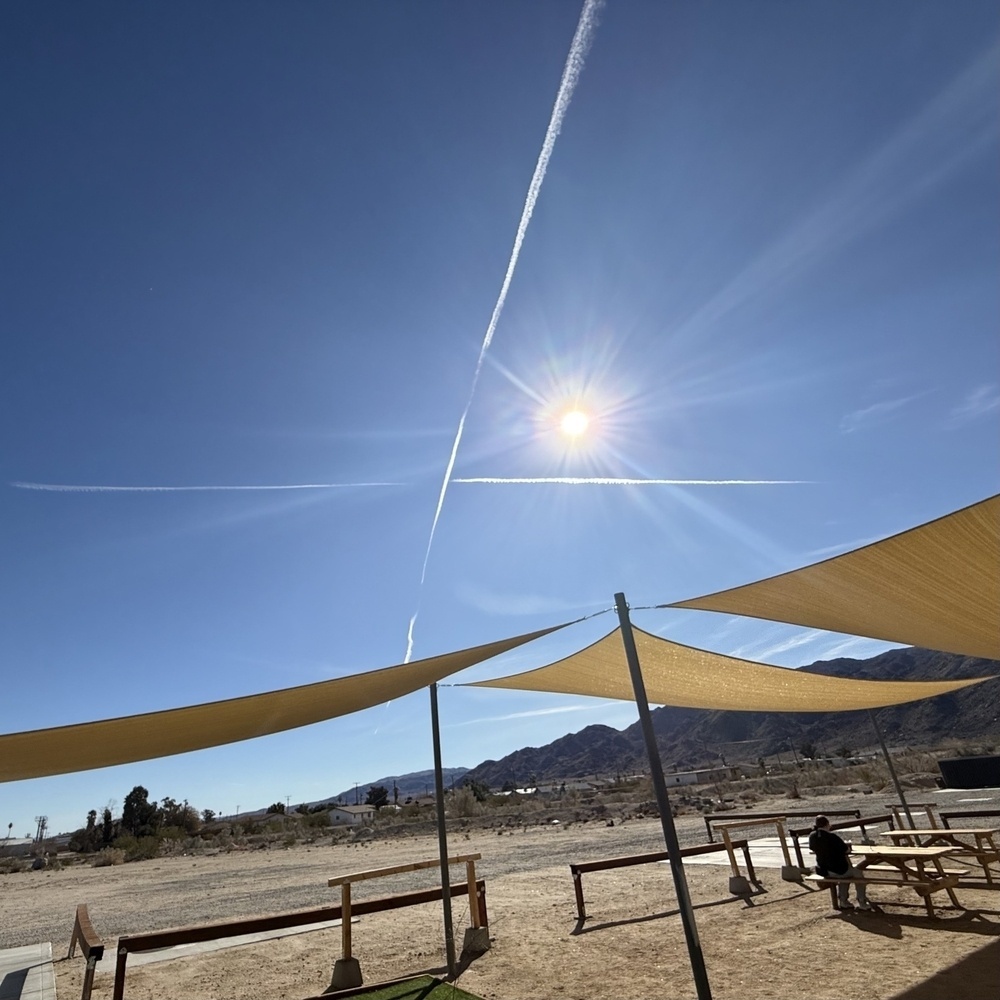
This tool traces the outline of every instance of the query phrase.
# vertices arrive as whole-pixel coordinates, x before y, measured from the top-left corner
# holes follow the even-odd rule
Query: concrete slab
[[[780,870],[785,864],[779,838],[774,836],[749,840],[749,850],[755,869],[771,868]],[[684,859],[684,865],[704,865],[729,866],[728,854],[723,849],[715,853],[691,856]],[[835,832],[848,842],[861,843],[862,833],[860,827],[839,829]],[[814,861],[813,857],[808,851],[807,846],[802,843],[803,859],[808,866]],[[791,837],[787,841],[790,858],[793,865],[797,864]],[[738,848],[735,853],[742,872],[744,865],[742,850]]]
[[[338,919],[314,924],[299,926],[272,931],[241,935],[217,940],[180,945],[154,951],[130,954],[128,960],[128,968],[206,954],[222,950],[279,938],[342,926],[342,921]],[[96,967],[97,974],[114,973],[117,960],[115,942],[109,940],[106,944],[105,955]],[[353,917],[351,923],[357,923],[359,918]],[[0,1000],[6,1000],[1,993]]]
[[[0,951],[0,1000],[55,1000],[56,995],[51,943],[47,942]]]

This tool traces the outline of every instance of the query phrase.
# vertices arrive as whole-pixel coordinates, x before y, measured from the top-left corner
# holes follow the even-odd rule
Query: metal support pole
[[[650,766],[652,780],[679,907],[697,993],[698,1000],[711,1000],[711,991],[695,921],[695,917],[680,853],[680,847],[670,805],[661,762],[650,715],[649,707],[624,593],[616,593],[615,598],[621,634],[630,673]]]
[[[880,729],[878,725],[873,711],[869,708],[868,715],[876,735],[887,764],[894,786],[910,825],[910,829],[917,828],[898,778],[897,773]]]
[[[450,888],[450,877],[445,819],[444,791],[436,683],[430,685],[430,697],[434,768],[435,791],[441,877],[443,893],[442,897],[447,963],[450,976],[454,977],[456,973],[456,958]],[[470,892],[475,893],[475,887],[470,887]]]

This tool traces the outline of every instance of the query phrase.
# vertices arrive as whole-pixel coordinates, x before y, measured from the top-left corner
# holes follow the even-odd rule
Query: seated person
[[[829,829],[829,819],[824,815],[818,815],[808,841],[810,851],[816,855],[816,872],[821,876],[836,878],[863,878],[863,873],[850,865],[851,844],[847,843]],[[855,884],[858,907],[866,910],[872,908],[867,900],[866,887],[863,881]],[[837,886],[839,904],[840,908],[849,908],[849,883],[843,883]]]

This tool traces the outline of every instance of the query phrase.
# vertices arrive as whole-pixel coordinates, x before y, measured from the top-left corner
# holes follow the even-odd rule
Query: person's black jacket
[[[829,830],[818,828],[811,831],[808,842],[810,851],[816,855],[816,872],[823,877],[828,874],[843,875],[850,867],[850,847],[837,835]]]

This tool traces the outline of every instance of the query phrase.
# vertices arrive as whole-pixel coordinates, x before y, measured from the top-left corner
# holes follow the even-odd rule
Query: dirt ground
[[[659,820],[637,820],[610,827],[596,823],[450,834],[450,854],[482,853],[476,873],[486,880],[492,949],[462,964],[457,984],[489,1000],[635,1000],[697,997],[669,866],[656,864],[585,874],[588,920],[578,924],[569,863],[664,849]],[[764,890],[748,902],[729,895],[729,868],[689,865],[686,872],[712,994],[718,1000],[890,1000],[1000,1000],[1000,893],[960,889],[957,896],[967,910],[939,908],[937,920],[928,918],[919,897],[891,886],[869,891],[880,912],[839,914],[831,909],[829,893],[782,881],[776,869],[757,871]],[[119,934],[339,903],[339,891],[325,885],[331,876],[437,857],[436,839],[421,836],[383,841],[162,859],[109,868],[76,868],[0,876],[0,947],[52,940],[59,996],[80,996],[84,961],[65,959],[76,903],[87,902],[94,925],[112,951]],[[330,929],[129,969],[126,996],[132,1000],[184,997],[193,1000],[253,1000],[312,997],[327,988],[340,947],[340,929]],[[363,916],[353,927],[354,951],[367,983],[423,972],[446,973],[440,902]],[[434,885],[437,873],[431,870],[355,884],[355,901]],[[699,817],[678,819],[682,843],[705,842],[704,825]],[[457,947],[470,920],[467,897],[454,898]],[[100,973],[92,996],[101,1000],[111,997],[113,974]],[[453,881],[464,881],[464,866],[453,870]]]

